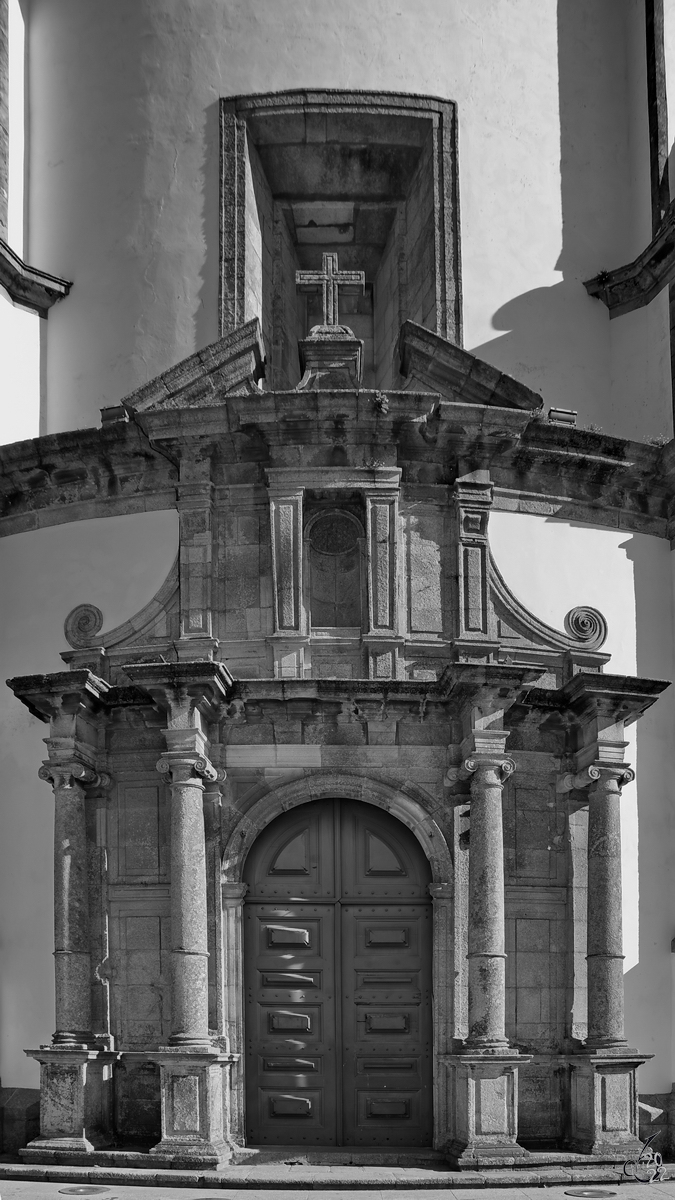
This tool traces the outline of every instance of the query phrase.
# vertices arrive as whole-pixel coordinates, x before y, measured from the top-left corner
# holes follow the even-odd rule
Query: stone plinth
[[[308,338],[299,341],[298,346],[303,377],[297,390],[322,389],[352,389],[360,386],[363,372],[363,342],[355,337],[351,329],[338,325],[320,325],[313,327]]]
[[[622,1159],[640,1149],[638,1112],[637,1068],[650,1057],[629,1052],[620,1055],[600,1054],[581,1054],[571,1059],[570,1146],[577,1151]]]
[[[163,1047],[155,1054],[149,1054],[147,1058],[159,1064],[161,1076],[161,1110],[162,1140],[149,1152],[159,1158],[173,1160],[177,1166],[184,1161],[203,1168],[213,1168],[230,1160],[232,1149],[229,1139],[229,1079],[231,1067],[238,1056],[220,1053],[217,1049],[198,1048],[192,1051],[182,1047]]]
[[[531,1057],[508,1051],[500,1054],[467,1053],[442,1057],[448,1072],[448,1112],[449,1118],[447,1156],[454,1165],[480,1165],[484,1160],[509,1159],[525,1154],[523,1148],[517,1144],[518,1122],[518,1067],[529,1062]]]
[[[93,1050],[80,1050],[55,1046],[26,1051],[27,1055],[40,1063],[41,1074],[40,1091],[40,1135],[20,1153],[28,1163],[51,1157],[54,1152],[89,1153],[112,1143],[112,1068],[117,1056],[113,1053]]]

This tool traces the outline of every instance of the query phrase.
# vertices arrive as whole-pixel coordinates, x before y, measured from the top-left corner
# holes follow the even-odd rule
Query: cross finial
[[[351,293],[363,292],[365,285],[365,273],[361,271],[339,271],[338,266],[338,257],[336,253],[324,253],[322,257],[322,270],[296,271],[296,284],[299,291],[306,292],[322,291],[323,311],[323,325],[334,326],[339,325],[338,312],[338,294],[339,288]]]

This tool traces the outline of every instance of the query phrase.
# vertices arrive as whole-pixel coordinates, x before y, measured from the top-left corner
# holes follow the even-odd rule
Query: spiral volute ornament
[[[67,616],[64,623],[64,633],[67,641],[71,647],[78,649],[90,646],[102,628],[103,622],[103,614],[99,608],[91,604],[81,604],[74,608]]]
[[[583,649],[594,650],[598,649],[604,644],[608,632],[607,623],[601,612],[589,606],[578,606],[568,612],[564,619],[564,626],[567,634],[577,642],[583,643]]]

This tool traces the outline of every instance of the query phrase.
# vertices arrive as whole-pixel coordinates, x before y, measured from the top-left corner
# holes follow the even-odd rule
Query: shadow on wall
[[[562,281],[552,286],[537,288],[513,298],[494,313],[492,327],[508,332],[470,350],[542,394],[546,405],[578,409],[580,426],[596,423],[611,431],[608,421],[611,370],[609,318],[605,306],[587,295],[582,281],[633,256],[627,235],[631,231],[629,174],[622,117],[625,72],[624,19],[623,6],[604,0],[590,7],[585,0],[558,0],[558,47],[562,248],[554,268],[562,273]],[[531,192],[531,204],[538,203],[536,192]]]
[[[651,1095],[663,1107],[672,1085],[673,1001],[671,940],[675,934],[675,784],[673,778],[673,729],[675,725],[675,688],[669,688],[638,723],[636,769],[638,789],[639,869],[639,962],[624,975],[626,1002],[626,1034],[629,1045],[654,1056],[639,1072],[639,1091],[649,1104]],[[634,569],[637,642],[637,674],[642,678],[675,679],[671,555],[668,543],[655,538],[638,535],[621,544]],[[669,1149],[663,1133],[655,1146],[662,1151]]]

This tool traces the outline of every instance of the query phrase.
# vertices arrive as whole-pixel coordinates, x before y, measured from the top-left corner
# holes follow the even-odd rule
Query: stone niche
[[[364,387],[387,387],[398,374],[392,355],[401,323],[408,318],[456,342],[461,342],[457,225],[456,116],[454,104],[427,97],[380,93],[326,92],[319,91],[233,97],[221,101],[221,235],[220,334],[258,316],[267,350],[267,386],[282,389],[295,386],[301,377],[297,343],[322,319],[319,298],[296,293],[295,270],[320,268],[324,252],[337,252],[342,269],[365,271],[365,294],[340,298],[341,319],[364,344]]]

